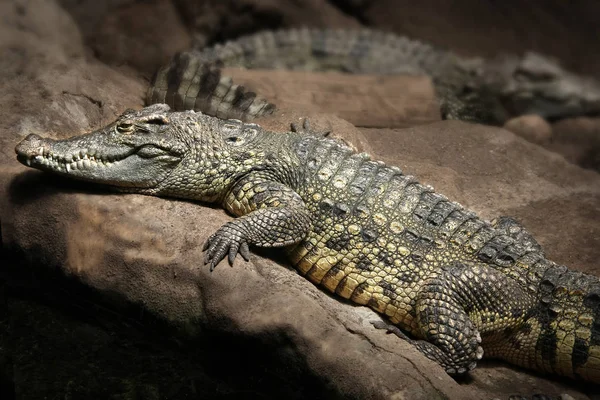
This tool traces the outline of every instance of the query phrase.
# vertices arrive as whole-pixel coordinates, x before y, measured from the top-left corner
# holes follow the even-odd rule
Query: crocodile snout
[[[26,165],[31,166],[32,160],[39,156],[43,156],[46,151],[47,153],[50,146],[50,140],[41,137],[35,134],[30,134],[25,138],[15,147],[15,151],[17,154],[17,160]]]
[[[35,134],[30,134],[25,138],[15,147],[15,151],[19,156],[23,156],[32,157],[39,154],[38,150],[44,147],[45,139]]]

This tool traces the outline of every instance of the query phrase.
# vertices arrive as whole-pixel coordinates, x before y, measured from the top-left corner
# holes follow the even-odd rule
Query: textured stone
[[[561,393],[568,388],[505,367],[498,369],[479,368],[474,371],[472,385],[459,387],[437,367],[421,357],[405,343],[371,327],[369,321],[378,318],[367,310],[342,303],[322,292],[293,271],[260,256],[252,256],[250,264],[238,260],[232,269],[223,263],[211,274],[201,264],[200,244],[228,218],[222,211],[189,203],[135,195],[102,193],[99,188],[47,177],[39,172],[18,173],[11,183],[1,217],[3,237],[7,245],[29,254],[29,259],[48,266],[59,266],[65,275],[72,276],[104,297],[111,298],[117,293],[121,300],[116,303],[122,310],[132,303],[168,322],[175,335],[182,337],[199,335],[204,325],[268,341],[271,332],[281,332],[292,339],[292,349],[306,359],[310,370],[336,383],[336,390],[360,397],[366,393],[386,397],[404,390],[413,398],[431,398],[443,394],[453,398],[480,398],[509,393],[512,388],[489,387],[484,382],[510,378],[523,393],[530,393],[542,386],[547,393]],[[442,192],[489,217],[507,213],[518,217],[536,236],[552,258],[594,274],[598,252],[597,234],[600,198],[600,179],[595,173],[572,166],[562,159],[503,130],[455,122],[442,122],[431,126],[392,131],[373,129],[364,131],[376,155],[413,173]],[[489,155],[485,159],[477,156],[482,153]],[[382,363],[394,367],[379,368]]]
[[[512,132],[533,143],[543,144],[549,142],[552,138],[552,125],[539,115],[524,115],[509,120],[504,124],[504,128]]]
[[[110,65],[128,65],[150,77],[160,65],[167,61],[174,53],[188,49],[191,44],[191,38],[188,32],[184,27],[179,15],[171,2],[166,0],[151,2],[139,2],[118,8],[107,13],[94,32],[86,40],[93,49],[100,60]]]
[[[545,145],[546,148],[564,155],[567,160],[587,168],[593,169],[600,172],[600,118],[582,117],[555,122],[553,125],[553,140]]]
[[[22,255],[11,268],[2,264],[2,279],[8,279],[8,309],[0,302],[0,311],[12,313],[9,319],[0,318],[0,367],[9,364],[20,398],[38,398],[50,392],[59,397],[87,392],[87,398],[106,392],[116,379],[122,381],[123,394],[145,398],[195,396],[269,394],[273,397],[384,398],[505,398],[516,392],[526,395],[542,392],[555,396],[566,392],[579,399],[586,398],[576,383],[558,382],[488,361],[475,370],[468,381],[458,384],[402,340],[370,327],[375,314],[365,308],[348,305],[329,296],[286,267],[278,252],[256,251],[248,264],[237,260],[233,269],[222,263],[212,274],[201,266],[203,240],[230,217],[222,211],[187,202],[107,192],[98,187],[51,178],[18,165],[12,148],[28,132],[63,138],[104,125],[127,107],[140,108],[146,82],[129,70],[110,68],[85,55],[89,51],[70,16],[50,1],[25,2],[25,14],[9,2],[1,4],[0,13],[14,24],[0,24],[2,48],[0,89],[3,93],[0,123],[0,223],[3,245]],[[334,134],[415,175],[441,192],[490,218],[503,214],[513,215],[532,231],[552,259],[589,273],[598,274],[600,210],[600,179],[595,172],[580,169],[561,158],[502,129],[447,121],[406,129],[354,129],[339,119],[320,115],[314,125],[333,128]],[[294,74],[275,78],[290,94],[308,84]],[[268,123],[282,128],[301,115],[284,110]],[[82,308],[80,313],[66,313],[52,302],[61,292],[70,307]],[[106,364],[97,363],[111,351],[126,347],[128,351]],[[140,332],[129,345],[126,326],[140,324]],[[181,350],[170,364],[163,361],[172,343]],[[351,76],[339,76],[345,86],[360,83]],[[175,368],[183,375],[180,381],[169,381]],[[376,108],[384,91],[365,105]],[[206,341],[197,350],[187,340]],[[153,318],[164,323],[164,331],[157,328]],[[5,357],[7,349],[15,349],[11,357]],[[17,278],[5,275],[17,271]]]
[[[292,110],[307,113],[326,113],[335,114],[357,126],[370,127],[407,127],[441,120],[439,103],[436,99],[434,88],[430,78],[423,76],[395,75],[385,76],[353,75],[333,72],[309,74],[305,72],[256,70],[248,70],[229,68],[224,70],[224,75],[231,76],[236,83],[246,86],[288,112]]]

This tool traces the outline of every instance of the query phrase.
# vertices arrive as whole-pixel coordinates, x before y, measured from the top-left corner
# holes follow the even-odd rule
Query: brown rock
[[[541,144],[549,142],[552,138],[552,126],[545,119],[538,115],[524,115],[522,116],[516,117],[509,120],[504,124],[504,128],[512,132],[533,143]]]
[[[181,15],[170,0],[159,0],[147,2],[132,0],[57,0],[78,26],[89,53],[92,53],[102,61],[110,65],[128,65],[143,73],[148,79],[158,67],[169,60],[175,53],[188,49],[191,44],[191,37],[182,20]]]
[[[531,142],[540,144],[546,148],[561,155],[570,162],[589,169],[600,171],[600,118],[584,117],[576,117],[564,119],[551,124],[537,115],[526,115],[511,119],[505,123],[504,128],[518,135]]]
[[[589,168],[600,172],[600,118],[580,117],[567,119],[554,123],[553,128],[554,132],[553,139],[546,147],[561,154],[568,160],[585,168]]]
[[[394,393],[410,393],[407,398],[432,398],[442,395],[452,398],[487,398],[493,395],[505,397],[517,388],[524,394],[541,390],[552,395],[565,392],[578,393],[571,388],[507,368],[474,370],[470,385],[459,387],[438,368],[397,338],[373,329],[368,322],[377,318],[371,311],[339,302],[287,268],[259,256],[253,256],[249,264],[239,260],[233,268],[221,264],[212,275],[201,266],[202,254],[200,247],[205,238],[229,218],[221,211],[188,203],[135,195],[102,194],[95,187],[47,177],[40,172],[28,171],[12,180],[7,204],[2,207],[2,231],[6,244],[25,252],[44,265],[60,265],[64,273],[106,295],[117,293],[125,302],[140,305],[147,312],[167,321],[180,337],[199,335],[204,325],[268,341],[267,332],[285,332],[295,352],[308,362],[310,371],[335,383],[336,390],[351,396],[392,397]],[[378,157],[416,173],[426,182],[489,218],[502,214],[516,215],[534,232],[551,257],[572,267],[593,272],[598,254],[597,234],[600,198],[600,178],[593,172],[579,169],[560,158],[503,130],[456,122],[443,122],[433,125],[402,130],[364,130]],[[489,383],[507,380],[514,382],[510,387]]]
[[[161,0],[152,2],[136,2],[130,5],[119,7],[106,14],[104,20],[101,21],[93,35],[87,38],[89,43],[100,60],[110,65],[129,65],[142,72],[149,78],[162,64],[167,62],[176,53],[188,49],[191,45],[191,38],[171,1],[167,0]]]
[[[289,1],[271,0],[213,0],[205,1],[173,0],[190,29],[194,34],[195,42],[200,45],[237,37],[242,34],[256,31],[262,29],[276,29],[282,27],[293,26],[356,28],[362,25],[354,18],[346,14],[328,1],[320,0]]]
[[[596,46],[590,45],[600,39],[597,27],[600,13],[600,2],[595,1],[565,2],[561,0],[549,0],[530,5],[525,13],[522,1],[516,0],[501,1],[461,0],[457,2],[440,2],[436,0],[427,0],[405,3],[399,8],[397,0],[382,0],[378,1],[359,1],[355,8],[348,7],[347,12],[370,25],[429,42],[439,47],[451,49],[460,54],[490,58],[494,57],[501,53],[522,54],[528,51],[533,51],[551,56],[558,59],[570,70],[600,78],[600,49]],[[353,0],[337,0],[337,4],[349,4]]]
[[[223,264],[212,274],[202,267],[201,242],[229,218],[223,211],[188,202],[106,192],[101,188],[60,179],[26,169],[15,161],[13,149],[18,139],[31,132],[62,138],[104,125],[126,107],[139,107],[146,88],[138,76],[85,59],[86,50],[71,19],[51,1],[30,1],[24,9],[2,3],[1,14],[17,24],[1,25],[3,57],[0,84],[4,95],[0,121],[2,152],[0,156],[0,222],[3,244],[21,255],[12,268],[1,266],[9,288],[7,319],[0,319],[0,370],[10,360],[13,381],[21,398],[72,397],[79,392],[86,399],[101,394],[146,398],[210,397],[218,393],[294,398],[505,398],[516,391],[525,395],[540,392],[555,396],[566,392],[579,399],[586,398],[574,382],[557,382],[506,366],[483,362],[467,382],[459,384],[406,343],[369,325],[377,316],[366,308],[349,305],[321,291],[290,269],[276,251],[256,251],[248,264],[238,259],[233,269]],[[582,170],[556,155],[500,129],[456,122],[443,122],[401,130],[350,128],[338,119],[317,115],[315,127],[332,127],[335,134],[416,176],[489,219],[502,214],[514,215],[534,233],[552,259],[596,275],[599,255],[600,179],[595,172]],[[295,93],[316,77],[282,76],[283,92]],[[69,290],[64,303],[86,311],[71,317],[53,305],[66,286]],[[284,126],[301,115],[284,110],[269,124]],[[361,81],[339,76],[344,90]],[[122,325],[141,324],[137,337]],[[179,342],[180,351],[173,350],[165,342]],[[377,91],[373,105],[387,94]]]
[[[106,294],[116,293],[128,303],[143,305],[144,310],[167,321],[177,335],[183,338],[200,335],[205,326],[250,337],[260,337],[270,343],[273,332],[281,332],[300,359],[306,359],[309,370],[333,383],[337,391],[358,398],[383,398],[404,391],[414,394],[414,398],[463,397],[461,388],[431,362],[422,358],[408,345],[371,327],[369,321],[377,318],[372,312],[342,304],[321,291],[292,271],[261,257],[253,256],[250,263],[237,262],[234,269],[222,264],[212,274],[202,267],[201,243],[228,218],[219,210],[202,208],[197,205],[135,195],[128,196],[86,193],[82,188],[69,189],[69,184],[62,189],[42,184],[48,178],[36,172],[20,175],[10,188],[11,203],[22,207],[9,206],[2,218],[6,243],[36,256],[44,265],[61,265],[65,275],[76,276],[84,284]],[[45,212],[34,213],[43,205]],[[41,243],[53,244],[39,249]],[[34,194],[26,188],[36,187]]]
[[[287,111],[335,114],[357,126],[370,127],[407,127],[441,120],[440,108],[431,79],[425,76],[401,75],[382,76],[366,75],[351,75],[333,72],[319,73],[311,73],[295,71],[270,70],[248,70],[229,68],[222,73],[233,78],[236,83],[246,86],[275,104],[283,111]]]
[[[69,133],[74,134],[111,121],[127,107],[141,107],[146,84],[129,70],[115,70],[93,60],[87,61],[84,55],[85,49],[77,27],[68,14],[51,1],[36,0],[28,3],[12,2],[0,2],[0,14],[13,24],[0,24],[0,90],[2,94],[2,117],[0,121],[0,165],[14,165],[14,147],[18,140],[29,133],[44,131],[49,135]]]

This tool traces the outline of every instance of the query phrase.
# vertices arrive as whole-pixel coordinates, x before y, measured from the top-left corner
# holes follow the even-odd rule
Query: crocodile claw
[[[215,269],[219,262],[226,257],[230,266],[232,266],[237,255],[239,253],[245,261],[249,261],[249,247],[247,242],[242,233],[234,223],[228,223],[220,228],[206,240],[202,249],[205,253],[204,260],[204,265],[209,265],[211,273]]]
[[[310,119],[304,118],[301,126],[294,122],[290,124],[291,131],[294,132],[309,135],[320,137],[328,137],[331,133],[331,129],[321,130],[316,130],[311,127]]]
[[[394,334],[400,338],[410,342],[412,341],[400,328],[394,325],[384,322],[386,321],[379,320],[375,320],[377,321],[370,321],[373,326],[377,329],[381,329],[386,330],[386,333],[391,334],[389,333]]]

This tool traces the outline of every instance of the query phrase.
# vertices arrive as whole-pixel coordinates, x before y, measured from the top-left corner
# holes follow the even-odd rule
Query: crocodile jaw
[[[85,140],[87,135],[64,140],[55,140],[43,138],[31,133],[16,146],[17,159],[25,165],[45,171],[56,173],[78,179],[115,186],[133,188],[146,189],[155,187],[175,169],[181,158],[154,146],[142,146],[138,147],[122,146],[108,146],[95,140]],[[148,147],[152,147],[155,154],[140,156],[140,152],[145,148],[148,154]]]

